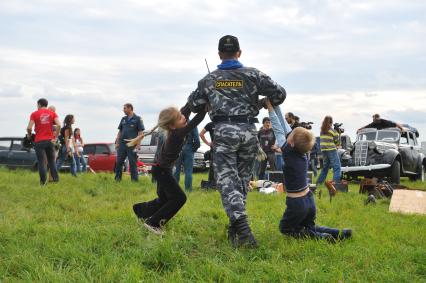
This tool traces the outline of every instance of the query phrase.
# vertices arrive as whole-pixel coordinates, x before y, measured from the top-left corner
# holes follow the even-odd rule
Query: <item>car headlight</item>
[[[368,146],[369,150],[373,150],[377,148],[377,144],[374,142],[370,142]]]

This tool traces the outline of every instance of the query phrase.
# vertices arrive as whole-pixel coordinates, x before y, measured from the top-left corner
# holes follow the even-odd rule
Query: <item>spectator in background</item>
[[[259,179],[264,181],[265,177],[265,172],[267,167],[267,163],[269,163],[271,172],[276,170],[275,161],[275,153],[274,148],[276,140],[275,135],[272,128],[271,120],[267,117],[265,117],[262,122],[263,126],[258,133],[258,138],[260,145],[262,149],[265,153],[267,157],[266,159],[260,162],[259,171]]]
[[[337,152],[337,148],[340,144],[340,139],[339,135],[333,128],[333,118],[330,116],[326,116],[322,123],[320,137],[320,149],[322,153],[323,159],[323,167],[320,176],[318,177],[317,184],[318,185],[322,184],[326,179],[329,168],[333,168],[333,181],[339,184],[341,176],[341,166],[339,157]]]
[[[276,169],[278,171],[282,171],[283,169],[284,163],[282,155],[282,150],[276,145],[274,145],[273,149],[275,153]]]
[[[57,171],[59,171],[66,160],[69,160],[70,164],[70,171],[73,176],[77,176],[76,173],[77,169],[76,168],[76,162],[74,157],[75,145],[73,134],[72,126],[75,122],[74,116],[71,114],[67,114],[64,120],[64,124],[60,131],[60,137],[59,137],[61,145],[56,165]]]
[[[88,171],[87,170],[87,165],[83,155],[84,151],[84,142],[82,137],[81,136],[81,132],[79,128],[75,128],[74,132],[75,150],[74,157],[76,161],[76,166],[78,174],[79,173]]]
[[[296,120],[296,116],[291,112],[287,112],[285,115],[285,119],[291,128],[292,130],[299,126]]]
[[[315,177],[316,177],[318,172],[317,168],[318,160],[318,155],[319,149],[318,144],[316,141],[313,146],[313,147],[309,153],[309,157],[310,167]]]
[[[116,165],[115,180],[119,182],[122,178],[123,166],[126,158],[128,158],[131,176],[131,181],[138,181],[137,156],[137,152],[140,147],[140,143],[134,147],[127,147],[126,140],[133,139],[142,134],[144,130],[144,126],[140,117],[135,114],[133,110],[133,105],[129,103],[125,103],[123,107],[123,111],[125,115],[121,120],[118,129],[119,131],[116,138],[115,144],[117,151],[117,158]]]
[[[200,136],[204,143],[206,143],[210,148],[210,163],[208,180],[211,187],[215,187],[216,181],[215,183],[213,162],[214,154],[213,146],[214,138],[214,134],[215,124],[212,122],[207,123],[204,128],[200,133]],[[210,142],[207,140],[205,136],[206,132],[209,132],[210,139],[211,141]]]
[[[60,123],[59,119],[55,113],[47,109],[48,103],[46,99],[42,98],[38,100],[37,105],[38,110],[32,113],[27,128],[27,137],[31,138],[33,126],[35,130],[35,137],[34,141],[35,145],[35,150],[37,158],[37,162],[40,178],[40,184],[45,185],[47,181],[47,169],[46,165],[48,164],[51,175],[54,182],[59,182],[59,177],[56,168],[55,163],[54,144],[59,133]],[[54,126],[55,125],[56,133],[53,132]]]
[[[184,169],[185,179],[185,191],[192,192],[192,179],[194,160],[194,154],[200,146],[200,140],[198,130],[196,127],[186,136],[186,140],[178,159],[177,160],[175,166],[175,172],[174,176],[178,184],[180,180],[180,176],[182,165]]]
[[[379,114],[374,114],[372,118],[373,118],[373,122],[359,129],[358,130],[357,132],[365,128],[375,128],[379,130],[386,128],[396,127],[400,129],[402,131],[404,131],[403,127],[399,124],[392,121],[386,120],[381,118]]]
[[[54,142],[54,151],[55,169],[56,167],[56,161],[58,156],[58,152],[60,148],[60,142],[58,138],[56,138],[56,142]],[[60,131],[60,126],[53,125],[52,131],[55,133]],[[55,113],[56,113],[56,107],[52,105],[51,105],[46,108]],[[54,180],[50,172],[51,172],[49,169],[48,174],[48,178],[49,182],[53,182]],[[48,165],[47,162],[46,165]]]

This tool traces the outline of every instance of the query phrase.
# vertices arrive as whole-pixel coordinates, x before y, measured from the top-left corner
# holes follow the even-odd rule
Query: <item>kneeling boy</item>
[[[315,226],[316,210],[316,206],[313,194],[309,189],[307,181],[308,162],[307,155],[314,145],[315,139],[312,133],[308,130],[302,127],[298,127],[292,130],[283,118],[279,107],[274,107],[266,100],[266,105],[268,109],[274,132],[277,138],[278,144],[281,147],[284,161],[284,178],[287,195],[286,200],[286,209],[280,222],[279,228],[282,233],[291,236],[299,238],[304,237],[308,237],[333,241],[352,237],[352,229],[344,229],[340,232],[338,229],[319,226]]]

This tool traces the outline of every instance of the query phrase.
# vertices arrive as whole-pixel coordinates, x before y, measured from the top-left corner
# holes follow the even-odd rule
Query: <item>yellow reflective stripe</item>
[[[327,132],[333,136],[338,136],[338,133],[332,130],[329,130],[329,132]]]
[[[334,148],[321,148],[321,151],[329,151],[336,150],[335,146]]]
[[[336,144],[333,142],[321,142],[320,145],[323,146],[333,146]]]

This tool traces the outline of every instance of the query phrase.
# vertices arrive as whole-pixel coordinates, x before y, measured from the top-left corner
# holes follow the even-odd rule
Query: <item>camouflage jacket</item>
[[[285,100],[286,96],[285,89],[276,83],[268,76],[255,68],[242,67],[237,69],[223,70],[218,69],[207,75],[203,79],[199,81],[197,89],[189,96],[188,101],[192,111],[196,113],[203,110],[206,104],[210,104],[209,114],[211,118],[218,116],[247,116],[251,118],[256,117],[259,112],[259,96],[264,96],[270,99],[271,103],[275,106],[280,104]]]

